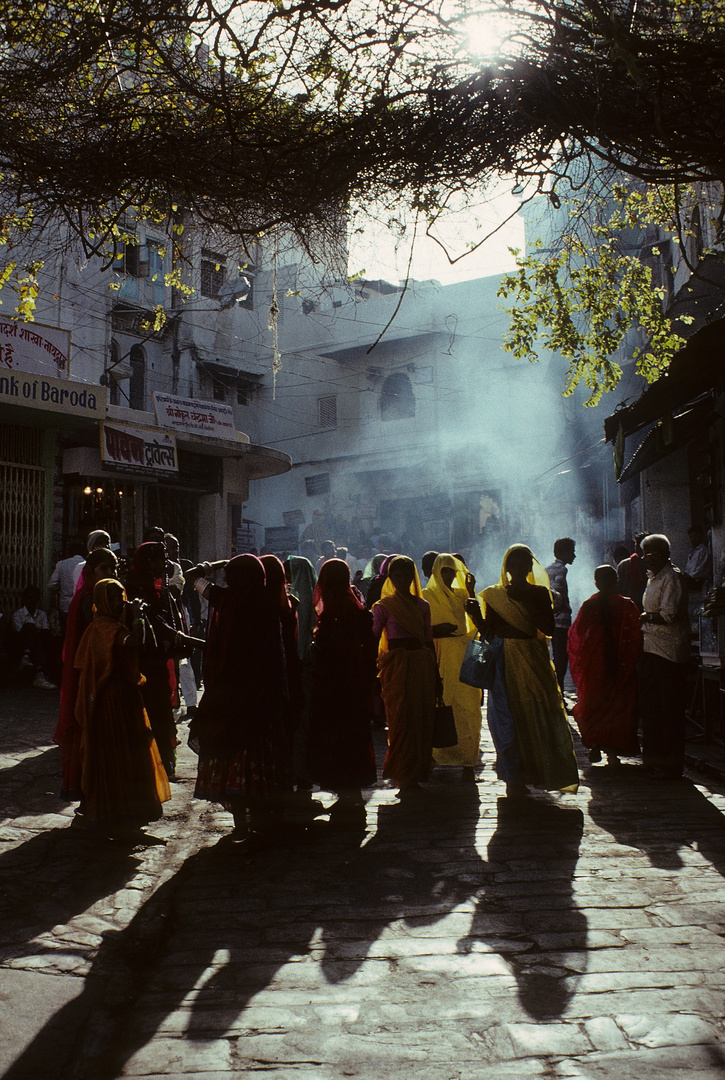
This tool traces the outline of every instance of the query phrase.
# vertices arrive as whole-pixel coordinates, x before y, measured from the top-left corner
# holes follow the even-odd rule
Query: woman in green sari
[[[485,589],[478,595],[483,602],[483,614],[477,600],[468,601],[467,610],[487,639],[500,638],[504,644],[498,655],[493,687],[488,691],[487,720],[497,754],[497,775],[507,784],[507,796],[527,795],[527,785],[546,790],[577,792],[578,774],[571,733],[548,649],[548,639],[553,632],[554,619],[547,575],[526,545],[515,544],[505,554],[499,584]]]

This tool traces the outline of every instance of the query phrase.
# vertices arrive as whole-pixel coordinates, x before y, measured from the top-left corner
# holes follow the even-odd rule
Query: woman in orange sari
[[[642,651],[643,637],[637,604],[618,593],[617,571],[609,565],[602,565],[595,570],[594,579],[598,591],[583,603],[569,632],[568,643],[570,670],[578,691],[578,700],[572,711],[580,729],[583,745],[589,749],[590,762],[601,761],[601,751],[606,752],[609,765],[619,765],[618,754],[637,754],[639,750],[637,731],[638,721],[638,691],[637,664]]]
[[[388,724],[388,747],[382,776],[393,780],[403,792],[417,787],[428,778],[432,763],[432,741],[436,694],[442,690],[436,663],[431,624],[430,606],[422,597],[415,564],[406,556],[396,556],[390,563],[381,598],[373,607],[373,631],[380,640],[378,660],[379,675]]]
[[[162,803],[170,798],[169,785],[144,707],[140,689],[144,677],[139,673],[138,656],[144,638],[144,623],[137,605],[131,631],[123,620],[127,605],[125,590],[117,579],[103,579],[94,586],[94,619],[82,637],[75,655],[75,667],[80,670],[76,717],[81,730],[81,781],[85,823],[118,838],[141,840],[145,838],[141,826],[162,817]]]
[[[93,620],[93,592],[96,582],[116,575],[118,563],[115,555],[110,549],[94,548],[82,568],[76,588],[68,610],[62,658],[63,666],[61,685],[59,718],[54,735],[54,741],[61,746],[62,785],[60,797],[67,802],[81,800],[81,770],[80,749],[81,731],[76,720],[75,712],[79,678],[79,672],[74,665],[76,651],[83,634]]]

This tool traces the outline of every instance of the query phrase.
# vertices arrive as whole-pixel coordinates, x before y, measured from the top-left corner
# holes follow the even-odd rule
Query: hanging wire
[[[275,231],[273,270],[273,290],[270,308],[268,329],[272,330],[273,344],[272,383],[272,400],[276,402],[276,388],[277,374],[282,369],[281,356],[278,343],[278,317],[280,311],[278,301],[278,232]]]

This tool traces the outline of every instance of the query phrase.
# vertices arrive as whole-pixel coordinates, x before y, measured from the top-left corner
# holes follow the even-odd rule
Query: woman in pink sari
[[[583,603],[569,632],[568,647],[570,670],[578,691],[578,701],[573,710],[584,745],[589,749],[590,762],[600,761],[602,750],[606,753],[610,764],[618,765],[618,754],[638,754],[637,664],[642,650],[642,635],[638,608],[633,601],[620,595],[617,590],[617,571],[608,564],[595,569],[594,580],[598,591]]]

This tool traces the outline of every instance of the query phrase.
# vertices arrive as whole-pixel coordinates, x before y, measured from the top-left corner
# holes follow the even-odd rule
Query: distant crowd
[[[476,783],[484,702],[499,777],[510,799],[526,798],[531,789],[575,793],[579,779],[564,689],[568,668],[578,693],[571,710],[592,764],[640,755],[649,774],[666,780],[681,777],[684,761],[685,697],[693,615],[711,583],[710,559],[703,531],[694,526],[690,534],[692,551],[683,573],[672,565],[667,537],[638,534],[633,552],[594,570],[595,591],[573,619],[566,574],[577,555],[574,539],[557,539],[552,563],[544,569],[526,544],[514,544],[504,552],[499,580],[479,591],[462,553],[426,552],[419,568],[407,554],[381,554],[351,568],[348,552],[329,541],[287,558],[247,553],[198,565],[182,558],[176,537],[152,526],[130,560],[120,563],[108,532],[90,533],[84,554],[77,550],[58,563],[49,584],[56,594],[64,639],[56,742],[62,747],[62,798],[77,803],[73,827],[146,843],[143,827],[159,818],[172,790],[181,722],[188,723],[188,743],[198,755],[195,797],[220,804],[233,814],[235,841],[318,814],[314,786],[337,795],[332,815],[353,818],[364,810],[364,791],[377,783],[373,728],[388,730],[382,772],[404,799],[419,798],[433,766],[459,769],[461,783]],[[56,689],[48,671],[49,625],[37,588],[29,586],[5,636],[9,662],[28,672],[37,689]]]

